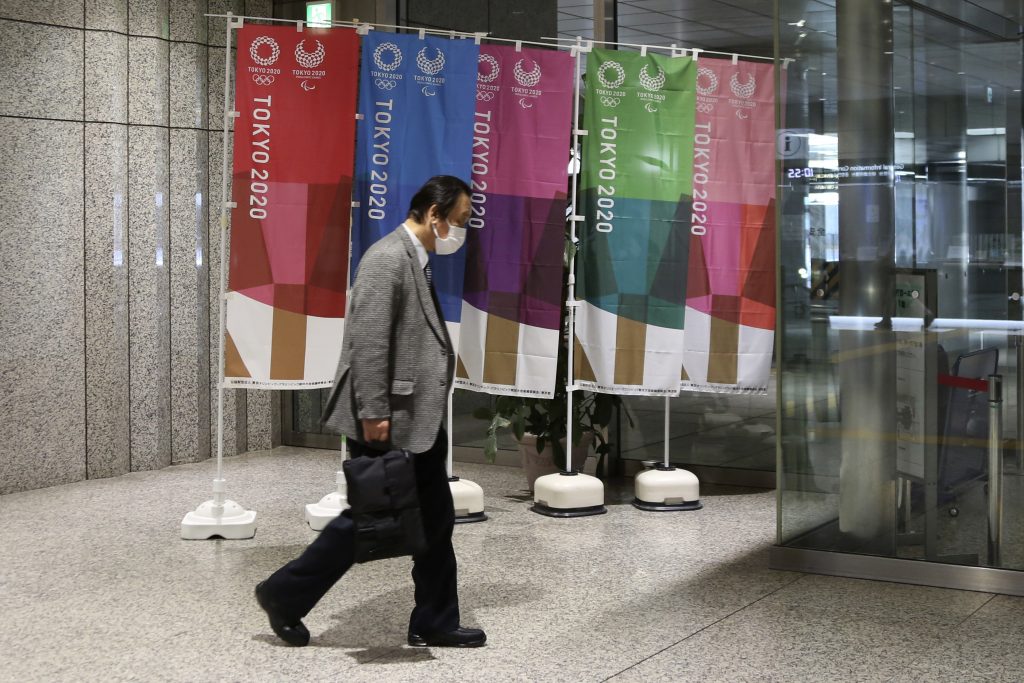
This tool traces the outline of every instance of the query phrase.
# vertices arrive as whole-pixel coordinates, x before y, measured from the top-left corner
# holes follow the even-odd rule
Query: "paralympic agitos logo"
[[[435,54],[431,58],[429,46],[425,46],[418,51],[416,58],[416,64],[421,74],[414,74],[413,79],[422,86],[420,90],[424,97],[433,97],[438,94],[437,87],[445,85],[445,79],[441,74],[444,69],[446,61],[445,55],[440,48],[434,48]]]

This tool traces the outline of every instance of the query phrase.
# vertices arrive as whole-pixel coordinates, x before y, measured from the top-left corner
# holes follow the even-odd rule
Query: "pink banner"
[[[775,177],[774,68],[771,64],[701,58],[697,78],[692,231],[689,260],[685,326],[683,388],[716,391],[756,391],[767,389],[774,338],[775,308]]]
[[[480,48],[472,156],[473,215],[470,220],[462,314],[462,326],[456,382],[459,387],[499,394],[549,396],[553,394],[562,305],[562,260],[568,177],[567,172],[572,106],[574,61],[568,54],[554,51],[487,45]]]

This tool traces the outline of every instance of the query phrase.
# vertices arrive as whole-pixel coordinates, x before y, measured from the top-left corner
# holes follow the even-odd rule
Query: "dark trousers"
[[[457,590],[457,565],[452,542],[454,523],[454,508],[446,470],[447,436],[443,428],[430,450],[413,456],[419,497],[428,549],[414,557],[412,575],[415,586],[415,605],[410,618],[409,631],[420,635],[451,631],[459,627],[460,620]],[[277,570],[265,583],[265,590],[270,598],[280,606],[282,617],[295,621],[302,619],[354,563],[354,525],[347,511],[330,522],[300,556]],[[351,456],[379,455],[385,452],[350,440],[349,445]]]

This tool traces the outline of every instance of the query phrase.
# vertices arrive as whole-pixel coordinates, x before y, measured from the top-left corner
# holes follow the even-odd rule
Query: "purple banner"
[[[458,387],[496,394],[535,396],[553,396],[563,298],[563,256],[573,92],[573,58],[562,52],[488,45],[481,47],[474,123],[472,181],[474,214],[469,223],[459,359],[456,383]]]

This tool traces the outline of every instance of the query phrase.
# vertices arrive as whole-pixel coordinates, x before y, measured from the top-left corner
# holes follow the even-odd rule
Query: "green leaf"
[[[521,441],[525,433],[525,419],[522,417],[518,417],[513,423],[513,432],[517,440]]]
[[[578,253],[578,249],[577,245],[570,240],[566,240],[565,253],[565,257],[567,261],[572,258]]]
[[[611,420],[611,401],[598,398],[594,403],[594,413],[592,419],[594,426],[601,427],[606,427]]]
[[[566,450],[559,440],[553,440],[551,443],[554,454],[554,461],[557,467],[561,470],[566,470],[567,455]]]

